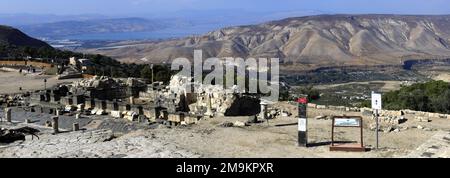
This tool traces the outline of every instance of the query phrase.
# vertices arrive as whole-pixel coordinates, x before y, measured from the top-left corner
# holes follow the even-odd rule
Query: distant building
[[[69,60],[69,64],[74,66],[78,66],[79,64],[78,58],[77,60],[75,57],[70,57]]]
[[[88,68],[94,67],[94,63],[92,63],[90,59],[76,59],[75,57],[71,57],[69,60],[69,64],[76,67],[78,69],[82,71],[83,72],[87,71],[88,70],[90,69]]]

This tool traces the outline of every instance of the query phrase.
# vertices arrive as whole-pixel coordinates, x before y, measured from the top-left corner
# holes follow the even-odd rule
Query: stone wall
[[[416,111],[407,109],[403,110],[380,110],[379,112],[380,116],[399,116],[407,114],[423,117],[438,118],[445,118],[450,119],[450,114],[433,113],[420,111]],[[347,107],[343,106],[323,105],[319,105],[311,103],[308,103],[308,108],[323,109],[335,110],[339,111],[358,112],[365,113],[362,115],[366,115],[369,113],[373,113],[373,111],[371,108],[367,108]]]

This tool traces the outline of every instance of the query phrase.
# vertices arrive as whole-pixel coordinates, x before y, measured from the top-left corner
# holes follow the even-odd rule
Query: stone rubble
[[[226,121],[218,125],[221,127],[233,127],[234,124],[233,123],[229,121]]]
[[[248,126],[247,124],[241,121],[235,121],[233,124],[233,126],[239,127],[243,127]]]
[[[419,122],[431,122],[431,120],[430,119],[426,117],[422,117],[418,116],[417,118],[416,116],[416,120]]]

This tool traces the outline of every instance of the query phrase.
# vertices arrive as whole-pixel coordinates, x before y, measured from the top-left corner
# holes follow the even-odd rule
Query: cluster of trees
[[[58,50],[50,47],[45,47],[45,46],[37,48],[38,47],[18,46],[7,44],[0,44],[0,57],[4,58],[13,59],[21,59],[26,57],[39,58],[67,58],[71,56],[69,55],[75,54],[73,53],[75,52]]]
[[[320,91],[316,89],[314,89],[312,85],[306,85],[308,86],[304,86],[299,88],[294,92],[300,94],[307,95],[308,102],[311,102],[316,101],[320,99]],[[292,100],[296,101],[298,97],[299,96],[290,96],[292,97],[288,100]]]
[[[46,47],[37,48],[29,47],[20,47],[12,45],[5,45],[0,44],[0,57],[6,59],[23,59],[27,57],[36,58],[49,59],[53,59],[58,62],[67,64],[70,57],[83,58],[90,59],[94,66],[85,72],[88,74],[95,75],[102,75],[116,77],[133,77],[151,79],[152,77],[152,71],[150,65],[146,64],[131,64],[121,63],[118,61],[107,56],[96,54],[85,54],[64,50],[60,50],[52,48]],[[154,77],[154,81],[162,81],[166,83],[169,81],[172,74],[172,72],[168,66],[164,65],[154,65],[153,70]]]
[[[164,81],[162,82],[167,83],[170,81],[170,77],[177,71],[171,71],[170,66],[166,65],[153,65],[153,69],[152,68],[150,65],[142,65],[130,64],[128,65],[134,66],[138,68],[137,71],[139,71],[140,75],[141,78],[145,78],[150,80],[152,77],[152,75],[154,75],[153,78],[154,81]],[[152,71],[152,69],[153,70],[153,74]]]
[[[442,81],[429,81],[431,82],[414,84],[410,86],[403,87],[399,90],[390,92],[383,94],[383,108],[388,109],[397,110],[404,109],[408,109],[422,111],[444,113],[450,113],[450,84],[446,82]]]

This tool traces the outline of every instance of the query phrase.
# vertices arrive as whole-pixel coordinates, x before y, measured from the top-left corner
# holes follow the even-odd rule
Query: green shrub
[[[388,92],[383,95],[383,104],[385,109],[394,109],[392,110],[407,109],[431,112],[450,113],[450,84],[443,81],[429,81],[431,82],[414,84],[410,86],[403,87],[399,90]]]

